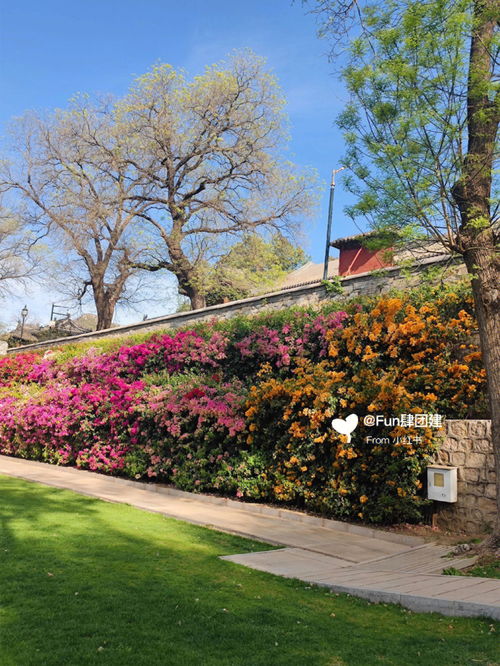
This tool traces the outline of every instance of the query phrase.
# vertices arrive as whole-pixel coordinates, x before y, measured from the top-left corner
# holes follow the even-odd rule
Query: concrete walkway
[[[465,557],[446,558],[449,547],[425,543],[418,538],[310,516],[297,512],[210,496],[187,493],[155,484],[147,484],[110,477],[90,472],[0,456],[0,474],[16,477],[115,502],[124,503],[149,511],[286,547],[276,550],[227,556],[222,559],[279,575],[295,578],[374,601],[399,603],[413,610],[438,612],[449,615],[484,616],[500,619],[500,581],[491,579],[440,575],[443,568],[452,567],[459,569],[470,565],[473,560]]]

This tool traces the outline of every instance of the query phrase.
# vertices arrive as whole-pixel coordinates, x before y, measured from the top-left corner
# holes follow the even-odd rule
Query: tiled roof
[[[321,281],[323,278],[323,271],[324,267],[323,263],[318,263],[308,262],[303,266],[291,272],[281,281],[276,286],[277,289],[284,289],[308,283],[317,282]],[[328,277],[332,277],[338,275],[338,258],[331,258],[329,261]]]
[[[372,237],[378,235],[374,230],[369,232],[361,233],[354,235],[338,239],[331,241],[330,245],[335,248],[339,249],[345,245],[367,238]]]

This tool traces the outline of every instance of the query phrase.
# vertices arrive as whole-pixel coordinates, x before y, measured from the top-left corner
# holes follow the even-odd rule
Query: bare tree
[[[3,166],[0,188],[19,195],[25,206],[24,214],[34,228],[44,228],[69,256],[69,264],[77,270],[80,298],[91,289],[99,319],[98,328],[109,327],[114,310],[131,276],[141,268],[152,273],[165,268],[177,277],[180,292],[188,296],[194,309],[205,305],[204,275],[212,257],[229,250],[236,237],[263,227],[291,233],[298,227],[299,218],[310,212],[314,198],[313,179],[284,160],[285,134],[284,102],[274,79],[264,68],[263,61],[247,51],[233,56],[229,65],[214,66],[190,82],[167,65],[159,65],[138,79],[128,95],[120,101],[101,100],[93,105],[86,96],[75,99],[70,110],[56,112],[46,120],[32,113],[17,123],[11,166]]]
[[[46,230],[59,258],[59,265],[71,270],[66,272],[66,283],[71,282],[75,295],[80,300],[91,290],[97,313],[99,330],[110,327],[116,305],[124,295],[128,281],[138,270],[132,266],[140,255],[140,245],[137,241],[137,232],[132,232],[130,224],[145,207],[143,203],[132,200],[132,192],[137,192],[137,184],[126,177],[127,164],[120,159],[120,138],[109,121],[110,115],[106,113],[107,105],[104,101],[94,108],[86,97],[75,101],[71,109],[54,113],[47,119],[31,113],[14,126],[13,159],[10,164],[4,164],[0,178],[2,189],[16,195],[25,220],[34,228]]]
[[[37,267],[37,256],[32,250],[35,239],[30,232],[23,227],[20,220],[8,209],[0,207],[0,297],[4,297],[9,294],[15,285],[24,284],[35,276]]]
[[[286,232],[293,231],[302,216],[309,214],[314,200],[313,181],[310,174],[299,173],[293,165],[283,159],[283,150],[286,144],[284,102],[273,76],[265,70],[263,60],[247,51],[233,55],[228,64],[215,65],[190,82],[168,65],[158,65],[136,81],[130,92],[115,108],[114,121],[120,135],[126,137],[127,148],[123,156],[133,180],[142,183],[142,191],[130,194],[130,201],[148,206],[139,215],[151,225],[157,235],[156,253],[148,254],[136,265],[151,271],[166,269],[176,274],[181,292],[189,297],[193,308],[205,306],[202,268],[216,245],[220,247],[229,236],[242,235],[258,228],[272,228]]]

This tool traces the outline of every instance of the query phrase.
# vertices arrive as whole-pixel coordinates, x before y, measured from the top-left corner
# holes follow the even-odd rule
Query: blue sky
[[[2,131],[9,119],[29,109],[39,110],[65,106],[69,97],[78,92],[108,92],[119,95],[124,93],[133,79],[158,61],[167,62],[192,74],[200,73],[205,66],[222,59],[233,49],[249,47],[267,59],[269,68],[276,74],[287,100],[291,126],[290,157],[299,165],[315,167],[326,184],[343,151],[343,141],[333,122],[346,101],[346,95],[327,57],[328,44],[316,37],[316,17],[307,14],[300,0],[252,0],[248,2],[237,0],[50,0],[15,3],[0,0],[0,125]],[[35,290],[28,294],[20,293],[15,296],[1,320],[12,319],[25,302],[38,321],[47,321],[54,295]],[[328,197],[326,186],[315,223],[307,225],[306,250],[315,262],[323,259]],[[356,229],[341,211],[348,200],[341,183],[337,186],[333,238],[355,233]],[[161,314],[172,309],[172,304],[164,303],[146,308],[151,316]],[[139,319],[136,313],[118,311],[118,320],[124,322]]]

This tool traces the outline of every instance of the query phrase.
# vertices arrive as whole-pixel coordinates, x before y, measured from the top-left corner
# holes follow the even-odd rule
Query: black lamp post
[[[20,335],[22,341],[23,339],[24,327],[26,318],[28,314],[28,309],[26,305],[25,305],[21,311],[22,322],[21,323],[21,333]]]
[[[335,184],[335,175],[346,168],[344,166],[332,171],[330,190],[328,218],[327,229],[324,264],[323,280],[327,280],[328,276],[329,255],[330,251],[331,233],[333,207]]]

